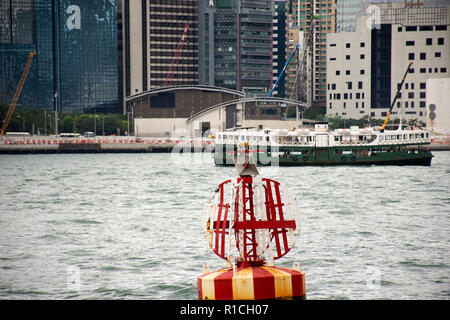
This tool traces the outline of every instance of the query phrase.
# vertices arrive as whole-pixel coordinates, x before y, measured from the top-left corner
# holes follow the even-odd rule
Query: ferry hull
[[[259,166],[318,166],[365,165],[388,165],[411,166],[431,166],[431,161],[433,156],[430,151],[424,150],[417,150],[413,152],[409,149],[393,152],[389,152],[371,153],[358,151],[357,153],[345,154],[340,153],[339,149],[330,148],[328,149],[315,149],[314,154],[302,155],[291,155],[295,152],[300,150],[282,150],[286,153],[277,157],[271,156],[266,153],[253,153],[253,157]],[[232,154],[221,152],[216,149],[214,156],[215,164],[221,166],[234,165]]]

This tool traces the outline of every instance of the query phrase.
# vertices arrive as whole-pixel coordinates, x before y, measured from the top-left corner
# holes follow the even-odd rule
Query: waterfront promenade
[[[0,139],[0,153],[6,154],[39,153],[91,153],[114,152],[143,152],[170,152],[175,148],[188,152],[200,152],[209,147],[214,148],[214,140],[207,138],[183,138],[151,137],[117,136],[105,136],[72,138],[64,138],[57,136],[33,136],[28,138],[10,138],[4,137]]]

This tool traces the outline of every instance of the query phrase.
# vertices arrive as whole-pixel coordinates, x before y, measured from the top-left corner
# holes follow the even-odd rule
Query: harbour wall
[[[174,138],[148,138],[126,137],[103,137],[101,138],[88,138],[84,139],[66,138],[62,139],[56,138],[4,139],[0,140],[0,154],[27,154],[50,153],[155,153],[182,152],[202,152],[206,151],[213,152],[215,144],[213,139],[205,138],[192,139],[188,138],[172,139]],[[424,148],[431,151],[450,151],[450,143],[433,142]]]

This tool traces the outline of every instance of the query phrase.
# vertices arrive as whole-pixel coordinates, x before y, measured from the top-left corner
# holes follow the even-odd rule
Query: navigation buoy
[[[235,154],[234,159],[235,165],[238,171],[239,177],[222,182],[215,190],[208,202],[203,219],[203,229],[205,237],[214,253],[228,262],[226,268],[210,272],[209,267],[203,268],[203,274],[198,277],[198,299],[225,300],[295,299],[306,299],[305,280],[305,274],[300,270],[300,266],[297,262],[292,269],[274,266],[274,261],[286,255],[293,247],[300,234],[300,217],[296,200],[287,189],[277,181],[259,176],[254,159],[246,152],[242,154]]]

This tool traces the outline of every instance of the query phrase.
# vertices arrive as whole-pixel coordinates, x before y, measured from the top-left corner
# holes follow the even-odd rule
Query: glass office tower
[[[0,37],[0,67],[2,71],[0,77],[0,101],[8,103],[11,101],[30,52],[35,50],[38,54],[33,61],[27,81],[24,87],[17,107],[40,107],[53,110],[57,104],[59,110],[69,111],[76,110],[80,111],[113,112],[119,111],[119,70],[117,26],[117,0],[0,0],[0,18],[1,22]]]

